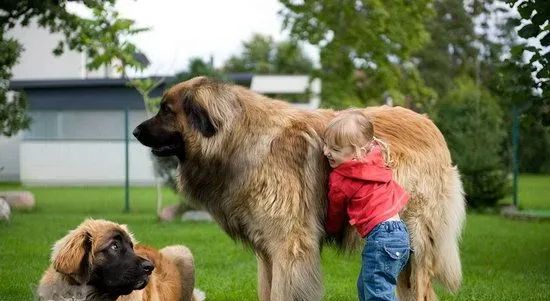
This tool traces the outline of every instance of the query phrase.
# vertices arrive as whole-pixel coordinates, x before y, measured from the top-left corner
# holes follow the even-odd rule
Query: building
[[[131,134],[135,126],[147,118],[142,98],[135,89],[129,87],[124,79],[118,78],[107,68],[93,73],[85,72],[85,58],[79,53],[69,52],[60,57],[53,56],[49,50],[54,48],[60,37],[39,28],[14,29],[14,34],[27,49],[21,58],[21,63],[14,68],[14,78],[10,84],[10,89],[22,90],[26,93],[32,120],[31,128],[12,138],[0,138],[0,166],[5,167],[0,173],[0,181],[18,181],[30,185],[122,185],[125,180],[125,151],[127,134],[129,139],[129,179],[134,185],[155,183],[150,150],[135,140]],[[302,93],[309,88],[314,96],[309,101],[297,105],[315,109],[319,104],[320,81],[315,79],[311,85],[307,76],[231,74],[229,80],[262,93]],[[151,96],[160,96],[172,78],[165,78],[164,82],[152,92]]]

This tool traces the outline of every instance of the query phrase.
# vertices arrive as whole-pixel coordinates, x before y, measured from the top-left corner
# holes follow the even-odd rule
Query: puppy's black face
[[[94,258],[90,273],[90,279],[88,284],[95,287],[96,291],[101,294],[106,294],[114,296],[125,295],[129,294],[134,290],[142,289],[147,285],[154,266],[150,261],[135,255],[132,243],[129,238],[121,233],[113,233],[112,238],[94,254]]]

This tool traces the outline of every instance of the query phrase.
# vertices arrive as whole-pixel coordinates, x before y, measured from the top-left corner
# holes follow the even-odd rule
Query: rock
[[[518,212],[517,208],[514,205],[508,204],[500,207],[500,214],[504,216],[517,213]]]
[[[0,197],[0,220],[9,220],[11,212],[10,207],[9,205],[5,199]]]
[[[27,191],[0,191],[0,197],[5,199],[10,206],[15,209],[20,209],[27,210],[34,209],[36,204],[35,205],[35,200],[34,196],[31,192]]]
[[[205,211],[198,211],[192,210],[184,213],[182,217],[182,220],[203,221],[212,221],[212,217]]]
[[[166,207],[162,209],[158,216],[161,221],[173,221],[178,216],[182,213],[182,206],[179,204],[175,204]]]

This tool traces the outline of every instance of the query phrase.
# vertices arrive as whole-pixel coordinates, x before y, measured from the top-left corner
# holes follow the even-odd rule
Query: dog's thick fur
[[[38,296],[45,300],[74,300],[107,301],[199,301],[201,292],[194,290],[194,268],[193,257],[189,249],[181,245],[171,246],[158,250],[137,243],[125,225],[121,225],[109,221],[88,219],[61,239],[55,243],[51,257],[52,264],[45,272],[38,286]],[[107,249],[116,242],[119,250],[124,250],[117,253]],[[129,248],[124,249],[126,242]],[[124,293],[120,292],[124,290],[130,290]],[[140,286],[135,290],[133,286]]]
[[[328,162],[323,156],[321,136],[328,122],[337,113],[330,110],[303,111],[284,102],[270,99],[239,86],[217,82],[203,76],[178,84],[165,93],[159,113],[136,128],[133,133],[141,143],[152,148],[153,153],[160,156],[176,155],[179,159],[180,189],[198,204],[208,210],[217,222],[232,238],[242,241],[254,250],[258,264],[258,294],[261,301],[321,300],[323,293],[320,271],[320,249],[323,237],[327,203],[326,184],[329,171]],[[428,118],[403,108],[377,107],[363,110],[375,121],[375,135],[390,145],[396,180],[407,189],[412,198],[401,214],[409,228],[414,252],[405,271],[400,275],[398,289],[400,300],[416,300],[429,301],[437,298],[432,287],[432,279],[437,278],[449,291],[457,291],[461,281],[461,268],[458,243],[465,214],[465,205],[462,186],[457,169],[452,164],[450,155],[442,134]],[[344,247],[352,245],[349,239],[344,242]]]

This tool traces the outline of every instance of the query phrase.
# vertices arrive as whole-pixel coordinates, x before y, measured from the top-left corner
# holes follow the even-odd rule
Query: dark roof
[[[136,90],[127,85],[128,80],[119,78],[102,78],[98,79],[73,79],[51,80],[19,80],[11,81],[8,89],[19,90],[23,90],[27,96],[28,103],[30,110],[122,110],[126,108],[131,109],[144,109],[142,98]],[[245,86],[250,87],[253,75],[246,73],[235,73],[228,75],[229,80],[234,83]],[[174,81],[175,77],[165,77],[164,82],[152,91],[150,95],[152,97],[160,96],[166,88],[166,85]]]
[[[126,86],[128,79],[118,78],[91,78],[89,79],[59,79],[37,80],[14,80],[10,82],[9,89],[18,90],[33,89],[56,88],[66,88],[89,87],[105,87]],[[231,82],[241,85],[249,87],[252,80],[253,74],[249,73],[229,73],[227,76]],[[172,76],[165,77],[164,83],[169,83],[176,78]],[[161,77],[152,77],[160,79]]]
[[[9,89],[18,90],[23,89],[33,89],[56,88],[68,88],[91,87],[123,86],[125,85],[128,80],[119,78],[102,78],[98,79],[65,79],[43,80],[15,80],[10,82]]]

